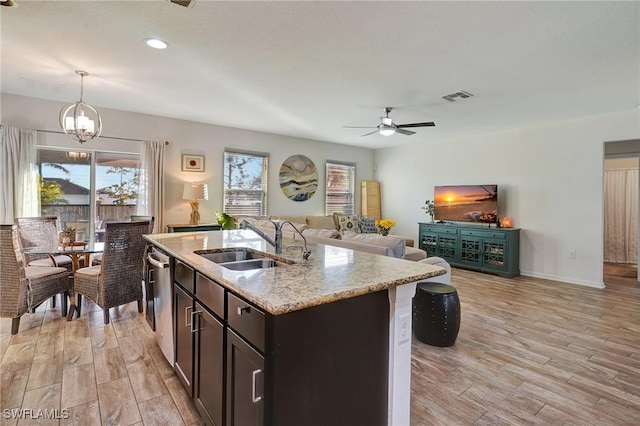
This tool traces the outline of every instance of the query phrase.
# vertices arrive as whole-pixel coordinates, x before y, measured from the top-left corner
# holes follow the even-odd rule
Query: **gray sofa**
[[[349,232],[342,235],[336,228],[333,216],[279,216],[272,219],[287,220],[294,224],[296,228],[302,232],[308,242],[330,245],[377,254],[396,257],[414,261],[419,261],[427,258],[426,252],[420,249],[406,246],[406,242],[402,237],[394,236],[388,236],[384,237],[378,234],[357,234]],[[268,235],[274,235],[274,226],[269,220],[252,218],[238,218],[239,220],[246,219]],[[301,238],[290,225],[282,225],[283,237],[300,240]]]

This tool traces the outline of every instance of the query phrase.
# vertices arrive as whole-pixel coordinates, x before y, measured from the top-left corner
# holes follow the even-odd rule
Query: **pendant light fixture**
[[[84,77],[89,75],[87,71],[76,70],[75,73],[80,76],[81,80],[80,100],[63,108],[60,112],[60,124],[64,132],[70,137],[78,142],[83,143],[88,140],[96,138],[100,136],[102,129],[102,122],[101,117],[95,108],[83,102],[83,81]],[[87,112],[89,116],[85,115]]]

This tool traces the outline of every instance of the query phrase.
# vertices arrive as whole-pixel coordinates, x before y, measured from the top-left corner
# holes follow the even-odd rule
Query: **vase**
[[[389,230],[384,228],[380,228],[380,235],[384,236],[388,236],[389,232]]]

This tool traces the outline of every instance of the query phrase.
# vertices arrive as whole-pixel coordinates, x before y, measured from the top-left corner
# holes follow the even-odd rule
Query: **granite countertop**
[[[273,248],[251,230],[220,231],[173,233],[145,235],[147,240],[162,250],[270,313],[277,315],[382,290],[444,274],[445,270],[441,267],[327,245],[309,243],[308,246],[312,253],[308,260],[303,260],[299,250],[283,250],[283,254],[276,255]],[[198,255],[194,251],[228,248],[245,247],[264,252],[278,260],[292,260],[297,263],[282,266],[244,271],[230,270]],[[302,241],[285,238],[283,246],[302,245]]]

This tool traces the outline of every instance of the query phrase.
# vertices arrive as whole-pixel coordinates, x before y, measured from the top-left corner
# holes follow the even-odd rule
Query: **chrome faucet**
[[[275,230],[275,235],[273,239],[268,235],[263,232],[245,219],[243,219],[238,226],[241,229],[249,229],[255,232],[269,244],[273,246],[276,254],[282,254],[282,233],[281,226],[276,222],[270,219],[269,221],[274,224]]]
[[[282,232],[282,225],[287,224],[288,223],[302,238],[304,242],[304,247],[302,252],[302,256],[304,260],[308,259],[311,253],[307,246],[307,242],[305,237],[295,225],[289,221],[279,221],[269,220],[274,226],[275,230],[275,234],[273,239],[258,228],[245,219],[239,223],[238,227],[241,229],[249,229],[255,232],[269,244],[273,246],[276,254],[282,254],[282,248],[283,239]]]

